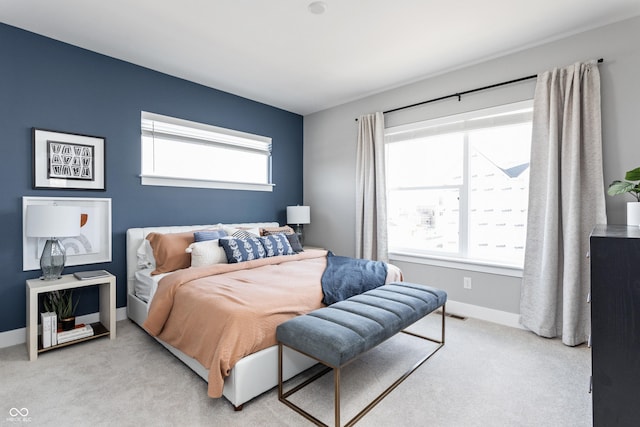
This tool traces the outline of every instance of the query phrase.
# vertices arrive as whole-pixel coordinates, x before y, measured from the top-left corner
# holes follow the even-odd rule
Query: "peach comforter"
[[[162,279],[150,306],[148,316],[143,326],[150,334],[179,349],[209,369],[208,392],[209,397],[221,397],[224,379],[238,360],[245,356],[276,344],[275,332],[277,325],[291,318],[322,307],[321,277],[326,265],[326,251],[310,250],[296,255],[271,257],[235,264],[223,264],[180,270]]]

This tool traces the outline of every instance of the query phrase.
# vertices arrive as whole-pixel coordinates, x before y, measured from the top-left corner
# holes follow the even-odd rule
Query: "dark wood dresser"
[[[597,427],[606,426],[640,426],[640,227],[609,225],[599,225],[594,228],[590,238],[591,276],[591,320],[593,425]]]

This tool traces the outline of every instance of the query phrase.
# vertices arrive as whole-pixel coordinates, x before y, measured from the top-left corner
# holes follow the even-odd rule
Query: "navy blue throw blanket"
[[[344,300],[352,296],[357,295],[385,284],[387,273],[387,264],[381,261],[375,261],[338,256],[329,251],[327,255],[327,266],[322,276],[321,281],[324,297],[322,302],[327,305]]]

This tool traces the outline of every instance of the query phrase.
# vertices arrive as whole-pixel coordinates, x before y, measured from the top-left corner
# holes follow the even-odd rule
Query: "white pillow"
[[[191,243],[186,250],[187,253],[191,253],[191,267],[197,267],[223,263],[227,263],[227,258],[224,250],[221,246],[220,248],[218,239],[206,241]]]
[[[136,252],[137,258],[137,263],[138,267],[142,269],[149,268],[156,268],[155,259],[153,255],[153,250],[149,242],[145,237]]]

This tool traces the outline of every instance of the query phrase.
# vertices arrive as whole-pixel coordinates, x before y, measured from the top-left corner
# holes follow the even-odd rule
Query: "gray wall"
[[[477,64],[435,76],[356,101],[306,116],[304,120],[304,203],[312,207],[312,223],[305,228],[307,244],[326,247],[341,255],[353,256],[355,252],[355,145],[357,137],[357,124],[354,119],[363,114],[386,110],[445,95],[530,75],[583,60],[605,58],[601,65],[604,172],[605,187],[614,179],[623,178],[624,172],[640,165],[640,52],[640,17],[637,17]],[[404,262],[396,262],[404,271],[406,280],[431,284],[447,290],[451,300],[519,314],[520,282],[519,278]],[[427,106],[389,114],[385,118],[387,126],[462,112],[532,98],[535,82],[530,81],[466,96],[459,102],[455,99],[431,104]],[[607,213],[610,224],[624,224],[626,196],[607,197]],[[463,276],[473,277],[473,290],[462,290]]]

